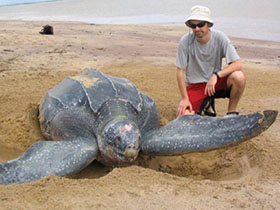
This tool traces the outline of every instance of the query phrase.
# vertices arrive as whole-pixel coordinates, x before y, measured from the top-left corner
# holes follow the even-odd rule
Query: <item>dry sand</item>
[[[0,40],[0,161],[3,162],[16,157],[34,143],[43,139],[38,126],[37,115],[38,103],[47,91],[68,76],[80,73],[84,68],[92,67],[113,75],[128,78],[139,88],[154,99],[160,111],[162,126],[175,118],[175,110],[180,98],[175,78],[176,69],[173,64],[179,39],[186,31],[185,27],[97,25],[74,22],[37,22],[1,21]],[[274,125],[264,133],[249,141],[231,148],[206,153],[190,154],[174,157],[141,157],[133,166],[113,169],[94,163],[78,174],[71,177],[64,178],[53,176],[27,184],[4,186],[0,186],[0,209],[140,209],[253,209],[280,209],[280,119],[279,115]],[[267,109],[279,109],[280,97],[279,85],[280,77],[280,43],[231,38],[244,63],[243,70],[247,77],[247,86],[239,108],[241,115]],[[44,24],[51,24],[55,30],[55,36],[38,34]],[[227,100],[217,100],[217,110],[219,115],[225,115]]]

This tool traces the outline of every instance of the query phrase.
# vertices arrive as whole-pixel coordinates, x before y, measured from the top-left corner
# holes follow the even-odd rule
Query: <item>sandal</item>
[[[203,102],[201,109],[201,113],[203,111],[205,116],[216,117],[215,104],[214,98],[212,97],[207,97]],[[212,111],[208,111],[211,107]]]
[[[212,117],[216,117],[216,113],[214,112],[212,112],[204,111],[204,115]]]
[[[235,116],[239,115],[239,112],[233,111],[231,112],[227,112],[226,115],[235,115]]]

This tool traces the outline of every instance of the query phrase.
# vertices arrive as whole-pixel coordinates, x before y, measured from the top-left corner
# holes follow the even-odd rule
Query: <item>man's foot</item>
[[[216,117],[216,113],[212,111],[204,111],[204,114],[205,116]]]
[[[239,115],[239,112],[233,111],[231,112],[227,112],[227,114],[223,117],[225,118],[230,117],[234,117]]]
[[[215,103],[214,99],[210,98],[212,99],[209,99],[209,100],[205,106],[204,114],[205,116],[216,117],[216,112],[214,106],[215,108],[215,104],[213,103]]]

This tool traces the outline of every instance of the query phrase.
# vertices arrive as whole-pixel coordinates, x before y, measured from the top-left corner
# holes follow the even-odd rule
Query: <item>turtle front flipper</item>
[[[8,185],[9,184],[17,184],[30,182],[41,178],[46,177],[52,174],[59,176],[63,176],[71,174],[77,172],[85,167],[94,160],[98,152],[97,143],[91,139],[84,139],[78,138],[74,140],[56,141],[44,141],[36,143],[32,146],[19,157],[13,160],[11,160],[5,163],[0,163],[0,184]]]
[[[144,154],[153,155],[176,155],[194,152],[199,152],[212,150],[226,147],[236,145],[244,141],[252,138],[258,135],[269,127],[275,120],[278,113],[277,111],[264,111],[264,115],[257,113],[246,115],[227,117],[219,117],[215,118],[211,117],[202,117],[198,115],[186,115],[176,119],[160,129],[152,132],[143,137],[143,142],[141,149]]]

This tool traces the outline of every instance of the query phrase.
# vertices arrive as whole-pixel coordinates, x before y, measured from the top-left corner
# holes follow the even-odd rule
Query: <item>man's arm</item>
[[[229,75],[235,71],[240,71],[242,67],[242,63],[240,59],[237,60],[231,63],[225,68],[224,69],[217,72],[217,73],[220,79],[221,78],[225,77]],[[205,90],[205,94],[211,96],[215,94],[215,86],[218,80],[217,75],[213,74],[210,78],[206,85]]]
[[[185,114],[187,109],[189,114],[193,114],[192,106],[189,100],[186,88],[185,71],[177,67],[177,71],[176,75],[178,87],[182,98],[177,109],[177,117],[179,117]]]
[[[240,71],[242,67],[242,63],[240,59],[237,60],[231,63],[225,68],[223,70],[219,71],[218,72],[219,77],[221,78],[225,77],[229,75],[235,71]]]

